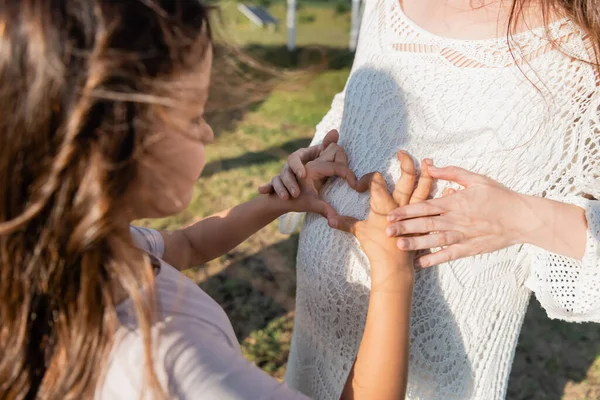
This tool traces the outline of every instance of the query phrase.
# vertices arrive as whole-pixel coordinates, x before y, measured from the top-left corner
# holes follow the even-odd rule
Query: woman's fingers
[[[423,256],[418,259],[417,264],[424,268],[438,265],[443,263],[462,258],[468,256],[466,245],[459,243],[445,248],[437,252],[428,254]]]
[[[347,216],[336,216],[328,219],[329,226],[334,229],[340,230],[346,232],[356,235],[356,230],[358,225],[360,221],[355,218]]]
[[[396,185],[392,196],[398,206],[403,206],[409,203],[409,201],[413,192],[416,179],[416,171],[414,163],[410,155],[404,151],[400,151],[397,155],[401,165],[401,175]]]
[[[408,237],[403,237],[397,240],[397,244],[399,249],[407,251],[422,250],[452,245],[458,243],[464,239],[464,233],[457,231],[444,231],[420,236]]]
[[[462,186],[467,187],[473,184],[478,183],[483,183],[487,182],[487,178],[483,176],[469,171],[459,167],[453,166],[438,168],[434,166],[430,166],[429,171],[431,176],[434,178],[458,183]]]
[[[436,216],[432,217],[424,217],[391,223],[386,229],[386,233],[389,237],[429,233],[433,232],[457,230],[458,226],[450,221],[445,216]]]
[[[432,188],[433,183],[433,179],[429,173],[429,166],[434,165],[430,159],[424,159],[422,163],[421,174],[419,178],[417,186],[412,195],[409,202],[410,204],[417,203],[427,200]]]
[[[438,215],[447,211],[447,198],[439,198],[418,203],[410,204],[396,209],[391,212],[388,217],[388,221],[399,221],[407,219]]]

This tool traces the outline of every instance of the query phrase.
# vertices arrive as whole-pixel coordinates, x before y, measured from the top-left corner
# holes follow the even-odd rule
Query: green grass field
[[[193,201],[186,211],[175,217],[143,223],[161,229],[175,228],[257,196],[256,188],[278,172],[290,152],[309,143],[315,125],[326,112],[333,96],[343,88],[349,71],[347,67],[322,71],[299,89],[276,89],[262,102],[232,115],[228,124],[216,126],[217,139],[208,149],[208,163],[204,175],[197,183]],[[279,234],[275,224],[271,224],[232,252],[206,265],[193,268],[186,273],[220,303],[228,313],[247,357],[276,378],[283,378],[292,333],[295,289],[295,257],[297,246],[297,235],[289,237]],[[518,347],[508,393],[508,399],[540,399],[591,400],[600,399],[600,325],[586,324],[569,324],[548,320],[536,301],[532,301]],[[300,12],[316,16],[313,22],[299,26],[297,43],[326,45],[339,57],[347,46],[349,24],[347,16],[335,16],[331,9],[307,6]],[[233,4],[224,5],[223,15],[227,27],[242,45],[280,46],[286,42],[285,30],[269,33],[250,26],[236,10]],[[273,14],[284,21],[284,8],[279,5],[273,7]]]
[[[317,7],[313,5],[304,5],[301,1],[298,13],[297,44],[301,46],[318,44],[336,47],[347,48],[349,39],[350,21],[350,14],[337,15],[333,8],[325,5]],[[286,11],[285,4],[276,4],[269,8],[272,15],[281,22],[278,28],[274,33],[262,29],[252,24],[244,15],[237,11],[237,3],[227,2],[221,5],[226,33],[225,35],[229,41],[242,45],[254,44],[269,45],[287,44]]]

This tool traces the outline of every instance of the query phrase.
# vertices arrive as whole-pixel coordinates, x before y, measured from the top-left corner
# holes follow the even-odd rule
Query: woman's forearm
[[[412,267],[394,265],[387,273],[372,274],[372,285],[365,328],[356,359],[348,378],[341,399],[366,400],[394,400],[404,398],[407,384],[408,370],[410,331],[410,322],[414,281],[414,274]]]
[[[195,265],[200,265],[212,260],[226,253],[287,211],[288,204],[274,195],[263,195],[247,202],[205,218],[181,230],[161,232],[165,241],[165,251],[164,260],[178,269],[183,270]]]
[[[554,253],[581,260],[585,252],[586,240],[587,222],[584,209],[578,206],[533,196],[523,196],[524,202],[523,212],[515,216],[519,221],[521,228],[517,233],[519,242],[531,244]]]

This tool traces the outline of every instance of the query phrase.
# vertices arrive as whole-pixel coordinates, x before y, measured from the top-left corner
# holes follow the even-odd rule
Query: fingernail
[[[331,227],[335,229],[339,228],[338,227],[338,224],[336,220],[331,220],[329,221],[330,227]]]
[[[397,244],[400,249],[406,249],[408,246],[408,241],[405,239],[402,239],[398,240]]]
[[[388,215],[387,217],[387,221],[392,222],[396,221],[396,216],[394,215]]]
[[[285,200],[285,197],[284,193],[280,192],[279,195],[282,200]]]
[[[429,166],[433,166],[433,163],[431,159],[427,158],[428,159],[424,159],[424,162]]]
[[[294,188],[291,189],[291,193],[294,197],[296,194],[296,189]]]
[[[388,237],[393,237],[395,232],[394,230],[395,229],[391,227],[387,227],[385,232]]]

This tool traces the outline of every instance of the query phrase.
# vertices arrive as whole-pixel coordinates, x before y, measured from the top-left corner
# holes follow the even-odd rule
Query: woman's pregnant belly
[[[514,261],[498,265],[498,259],[515,260],[517,250],[513,248],[502,252],[459,261],[452,264],[418,271],[415,282],[411,342],[411,373],[409,385],[410,398],[451,399],[465,399],[475,395],[473,389],[474,371],[470,361],[481,356],[477,343],[485,343],[492,327],[479,330],[484,324],[494,325],[489,316],[495,315],[512,329],[517,329],[514,321],[508,322],[515,308],[524,308],[525,294],[514,284]],[[324,218],[310,213],[306,218],[300,238],[297,262],[297,293],[296,316],[293,348],[290,359],[289,383],[316,398],[337,398],[359,347],[368,307],[370,282],[370,266],[357,241],[349,234],[331,229]],[[324,187],[323,196],[341,214],[364,219],[368,210],[369,193],[357,194],[340,178]],[[499,299],[518,299],[519,306],[502,308]],[[476,312],[465,313],[465,304],[475,305]],[[467,332],[473,343],[464,343],[463,338]],[[499,367],[490,365],[491,370]]]

